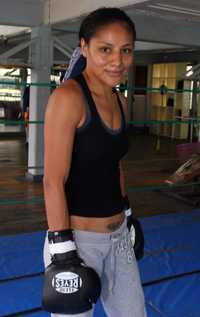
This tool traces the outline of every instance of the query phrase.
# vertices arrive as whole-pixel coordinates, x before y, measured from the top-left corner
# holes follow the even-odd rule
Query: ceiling
[[[150,62],[153,56],[162,59],[162,56],[165,61],[169,61],[177,56],[179,61],[185,58],[189,60],[194,58],[195,62],[199,58],[200,62],[200,38],[199,34],[200,28],[200,1],[198,0],[170,0],[148,0],[125,7],[124,9],[136,24],[137,35],[136,50],[138,61],[142,62]],[[6,26],[0,25],[0,62],[1,64],[1,54],[24,41],[29,40],[31,36],[31,29],[26,27]],[[78,44],[77,34],[83,15],[70,20],[52,24],[52,34],[63,43],[72,48]],[[14,0],[21,4],[32,5],[38,3],[41,8],[41,3],[47,2],[44,0],[23,0]],[[27,48],[20,53],[16,54],[13,58],[27,62],[28,56]],[[54,49],[55,60],[62,61],[67,59],[60,51]],[[0,16],[0,23],[1,25],[1,14]],[[2,0],[0,0],[1,5]]]
[[[146,15],[154,16],[156,17],[160,17],[163,19],[170,21],[174,20],[179,22],[183,21],[192,22],[196,22],[200,23],[200,1],[198,0],[175,0],[177,1],[171,0],[151,0],[140,4],[136,4],[134,7],[138,12],[143,13]]]

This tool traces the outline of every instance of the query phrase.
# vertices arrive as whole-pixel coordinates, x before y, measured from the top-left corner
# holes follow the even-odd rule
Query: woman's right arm
[[[63,230],[70,227],[70,225],[68,209],[64,187],[66,181],[69,173],[71,163],[72,153],[75,131],[81,119],[82,114],[80,104],[80,97],[75,94],[74,84],[66,84],[68,85],[56,89],[50,97],[45,115],[44,134],[44,171],[43,186],[44,190],[45,204],[48,226],[50,231]]]

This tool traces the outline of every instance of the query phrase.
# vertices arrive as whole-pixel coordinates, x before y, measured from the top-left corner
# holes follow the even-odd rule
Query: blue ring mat
[[[145,238],[145,256],[139,263],[139,267],[144,290],[148,317],[200,317],[200,309],[199,305],[200,289],[200,210],[195,210],[191,212],[182,212],[144,218],[140,219],[144,230]],[[0,265],[0,316],[18,316],[18,312],[25,312],[23,316],[45,317],[50,315],[43,311],[30,312],[31,310],[41,306],[42,275],[22,278],[22,276],[36,274],[43,271],[42,253],[45,234],[43,231],[26,234],[22,234],[10,236],[0,236],[0,243],[1,250]],[[94,317],[107,317],[99,300],[95,308]]]

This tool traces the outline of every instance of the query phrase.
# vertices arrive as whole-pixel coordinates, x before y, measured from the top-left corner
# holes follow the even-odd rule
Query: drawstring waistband
[[[117,236],[121,236],[121,235],[124,231],[124,230],[127,226],[127,219],[126,217],[120,227],[116,230],[112,232],[100,233],[101,232],[88,231],[76,229],[74,229],[75,239],[80,242],[86,242],[91,241],[94,243],[102,244],[109,243],[110,243],[110,240]]]
[[[119,240],[120,239],[120,235],[115,235],[117,236],[111,236],[111,257],[110,255],[111,261],[110,265],[111,275],[109,281],[109,291],[112,292],[115,284],[115,280],[116,266],[116,256],[115,258],[117,247],[116,249],[116,244]]]

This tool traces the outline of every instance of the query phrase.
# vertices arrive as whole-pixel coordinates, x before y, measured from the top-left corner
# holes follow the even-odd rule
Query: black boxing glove
[[[100,279],[95,270],[85,265],[82,259],[78,255],[73,236],[73,231],[70,229],[59,231],[48,231],[48,239],[52,263],[45,269],[42,305],[45,310],[51,313],[64,314],[79,314],[87,311],[92,308],[92,304],[96,302],[100,295],[101,289],[101,284]]]
[[[135,255],[137,260],[140,260],[144,255],[144,236],[142,228],[140,223],[136,217],[134,217],[133,212],[130,206],[129,200],[127,195],[123,197],[124,201],[124,211],[127,218],[127,226],[130,232],[131,240],[132,244],[134,248]]]

